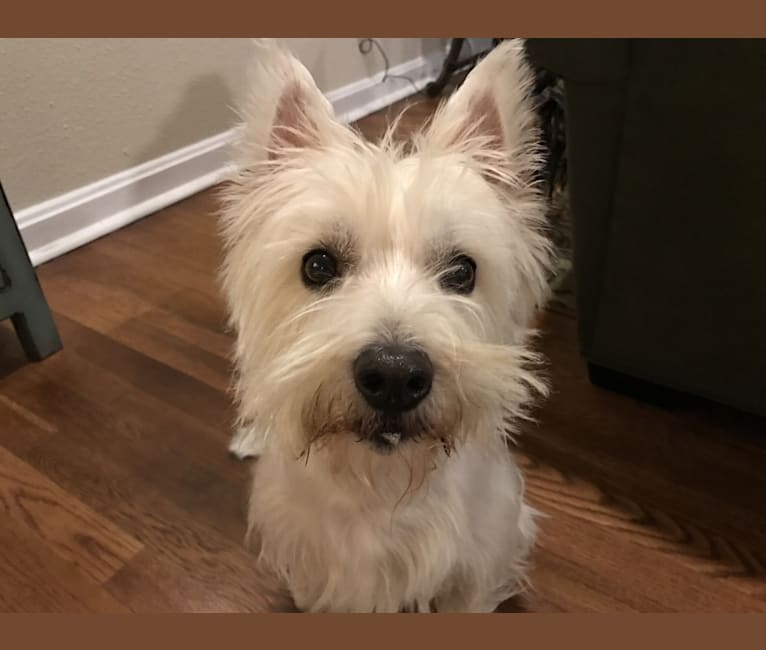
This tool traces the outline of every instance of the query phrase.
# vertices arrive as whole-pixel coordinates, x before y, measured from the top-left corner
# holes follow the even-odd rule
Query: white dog
[[[530,322],[543,297],[550,248],[541,231],[544,209],[533,179],[539,161],[531,89],[533,81],[519,41],[506,41],[486,57],[419,135],[402,147],[389,135],[379,144],[366,143],[356,132],[338,123],[304,66],[279,46],[262,47],[244,117],[238,169],[226,193],[222,229],[226,250],[222,281],[236,336],[236,393],[242,428],[231,448],[240,455],[259,455],[250,499],[249,536],[261,562],[284,580],[300,610],[309,611],[368,612],[427,611],[487,612],[524,587],[526,561],[535,536],[534,511],[523,502],[523,479],[506,444],[509,432],[544,385],[531,373]]]

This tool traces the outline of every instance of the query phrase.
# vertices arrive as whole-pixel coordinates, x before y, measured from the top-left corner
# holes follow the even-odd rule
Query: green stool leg
[[[49,308],[1,185],[0,186],[0,267],[2,278],[0,282],[0,320],[10,317],[23,349],[30,360],[41,360],[60,350],[62,346],[60,338]]]

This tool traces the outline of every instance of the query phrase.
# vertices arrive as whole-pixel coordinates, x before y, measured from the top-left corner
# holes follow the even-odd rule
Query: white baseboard
[[[16,219],[33,264],[37,266],[214,185],[221,180],[228,164],[227,153],[236,130],[232,129],[17,212]],[[414,89],[408,80],[393,77],[381,84],[382,72],[327,93],[339,119],[348,124],[414,93]],[[443,53],[437,51],[428,56],[422,56],[391,68],[388,74],[408,76],[419,89],[436,76],[443,60]]]
[[[17,212],[16,219],[32,262],[36,266],[70,251],[139,219],[214,185],[221,179],[227,163],[227,147],[234,133],[230,130],[64,194]]]

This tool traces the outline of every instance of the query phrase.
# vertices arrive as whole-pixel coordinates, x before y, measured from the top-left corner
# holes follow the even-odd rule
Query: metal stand
[[[10,317],[20,342],[29,360],[41,360],[60,350],[62,345],[48,305],[41,288],[1,185],[0,186],[0,320]]]
[[[437,79],[426,85],[425,90],[427,96],[434,98],[439,96],[443,91],[455,73],[475,64],[485,53],[481,53],[472,55],[461,61],[460,56],[463,45],[466,39],[464,38],[452,38],[448,53],[443,64],[442,70]],[[497,45],[502,39],[493,39],[493,47]]]

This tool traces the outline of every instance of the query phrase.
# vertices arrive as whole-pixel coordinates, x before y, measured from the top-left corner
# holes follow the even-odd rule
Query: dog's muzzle
[[[427,354],[419,348],[397,344],[374,344],[364,348],[354,362],[353,367],[354,382],[358,391],[367,403],[376,413],[374,432],[367,438],[379,452],[389,452],[408,436],[404,423],[404,414],[416,408],[427,396],[431,390],[434,372],[432,364]]]

